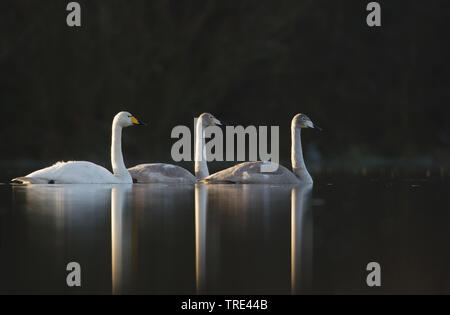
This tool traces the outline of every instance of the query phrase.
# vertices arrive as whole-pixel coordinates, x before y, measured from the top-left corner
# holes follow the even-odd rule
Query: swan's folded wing
[[[297,183],[298,181],[294,174],[281,165],[277,165],[276,170],[272,172],[262,172],[261,167],[269,162],[256,161],[258,162],[245,162],[234,166],[211,175],[202,180],[203,182],[210,183],[236,183],[249,184],[253,183],[270,184],[286,184]]]
[[[182,184],[195,183],[195,178],[190,172],[183,168],[175,165],[159,163],[151,163],[149,164],[141,164],[128,169],[134,181],[138,183],[167,183]]]

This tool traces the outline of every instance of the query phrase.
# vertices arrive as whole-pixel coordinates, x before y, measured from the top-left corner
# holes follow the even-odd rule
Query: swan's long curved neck
[[[313,182],[312,178],[307,170],[304,160],[303,155],[301,140],[301,128],[296,128],[293,124],[291,127],[291,137],[292,141],[291,146],[292,144],[291,151],[291,159],[293,172],[301,181],[308,182],[312,183]]]
[[[202,119],[197,119],[195,133],[195,175],[197,179],[202,179],[209,176],[209,171],[207,165],[206,155],[204,151],[205,151],[205,143],[204,130],[202,122]]]
[[[122,127],[114,121],[112,128],[112,133],[111,156],[111,161],[113,170],[113,174],[122,181],[132,182],[131,176],[125,166],[123,158],[122,149],[121,142],[122,144]]]

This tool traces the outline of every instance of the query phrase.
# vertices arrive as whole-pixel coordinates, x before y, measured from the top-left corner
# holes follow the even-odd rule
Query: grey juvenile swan
[[[321,131],[305,114],[296,114],[292,120],[291,127],[291,135],[292,143],[291,150],[292,172],[279,164],[275,172],[261,172],[261,166],[272,162],[264,162],[260,161],[252,162],[245,162],[221,171],[207,177],[203,179],[204,182],[211,183],[238,183],[249,184],[253,183],[262,184],[286,184],[309,183],[313,183],[313,180],[306,168],[303,157],[301,142],[301,128],[313,128]]]
[[[211,114],[207,113],[203,113],[199,117],[196,124],[195,155],[196,155],[195,164],[195,177],[187,170],[179,166],[162,163],[157,163],[141,164],[128,169],[135,183],[161,183],[184,184],[191,184],[195,183],[197,179],[202,179],[209,175],[206,160],[197,158],[197,154],[201,154],[204,151],[205,143],[203,134],[206,127],[220,125],[222,123]]]

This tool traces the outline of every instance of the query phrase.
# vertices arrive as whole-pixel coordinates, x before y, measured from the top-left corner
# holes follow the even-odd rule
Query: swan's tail
[[[20,177],[10,180],[15,183],[26,184],[47,184],[49,183],[48,180],[41,179],[39,178],[23,177]]]

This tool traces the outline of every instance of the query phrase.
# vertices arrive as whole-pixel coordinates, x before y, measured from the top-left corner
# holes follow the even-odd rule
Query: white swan
[[[306,168],[303,157],[301,142],[301,128],[308,128],[321,129],[313,124],[311,120],[304,114],[298,114],[292,119],[291,128],[291,136],[292,140],[291,155],[293,173],[279,164],[275,172],[261,172],[261,165],[272,163],[259,161],[253,162],[245,162],[221,171],[207,177],[203,179],[204,182],[211,183],[249,183],[272,184],[285,184],[308,183],[314,183]]]
[[[181,167],[171,164],[157,163],[141,164],[128,169],[135,183],[161,183],[184,184],[192,184],[196,182],[196,179],[201,179],[207,177],[209,174],[205,158],[202,158],[202,153],[205,147],[204,134],[204,130],[206,127],[220,125],[222,123],[211,114],[207,113],[203,113],[199,117],[196,123],[195,152],[195,177],[187,170]]]
[[[107,184],[132,183],[132,179],[124,164],[121,145],[122,129],[129,126],[136,125],[142,125],[137,119],[127,112],[120,112],[114,118],[112,126],[111,160],[113,171],[112,173],[103,167],[90,162],[81,161],[59,162],[51,166],[34,172],[24,177],[17,177],[11,181],[29,184]]]

